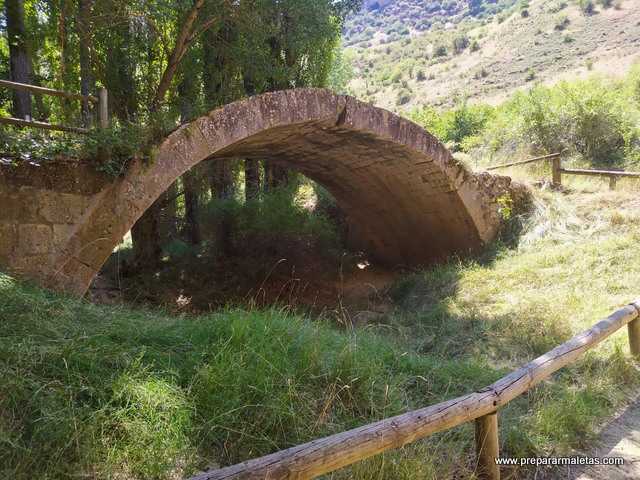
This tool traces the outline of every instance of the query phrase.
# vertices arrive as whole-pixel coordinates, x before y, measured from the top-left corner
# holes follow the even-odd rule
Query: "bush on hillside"
[[[452,44],[453,49],[454,53],[459,54],[463,52],[469,45],[469,39],[466,35],[462,35],[453,39]]]
[[[627,100],[622,87],[597,79],[572,83],[563,83],[553,87],[538,86],[527,92],[520,92],[497,110],[496,119],[484,135],[485,143],[492,145],[494,150],[510,145],[520,144],[531,149],[533,153],[550,153],[564,151],[579,155],[593,166],[607,166],[621,164],[626,159],[634,158],[638,155],[640,132],[637,122],[638,112]]]
[[[402,88],[397,94],[396,101],[396,105],[400,106],[408,104],[411,100],[413,96],[411,92],[407,89],[406,88]]]
[[[593,0],[579,0],[578,4],[582,12],[586,15],[592,15],[595,11],[595,6]]]
[[[562,31],[566,29],[570,23],[568,16],[563,14],[563,15],[558,16],[555,21],[554,29],[558,31]]]
[[[446,46],[442,45],[438,45],[434,50],[434,57],[444,57],[448,55],[448,52]]]

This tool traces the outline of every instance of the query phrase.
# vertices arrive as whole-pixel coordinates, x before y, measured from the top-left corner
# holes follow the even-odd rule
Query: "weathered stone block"
[[[53,242],[56,249],[64,248],[71,236],[74,228],[74,226],[65,224],[64,225],[56,224],[53,227]]]
[[[22,255],[30,255],[45,254],[50,252],[52,248],[53,234],[52,227],[48,225],[32,224],[24,224],[19,226],[18,233],[17,254]]]
[[[37,196],[37,191],[24,191],[22,189],[4,193],[1,198],[0,211],[0,221],[9,222],[38,222],[38,205],[39,200]]]
[[[9,267],[9,271],[22,277],[40,281],[44,279],[48,274],[48,263],[47,255],[39,255],[31,256],[15,255],[11,260]]]
[[[16,244],[17,234],[17,228],[16,224],[8,223],[0,223],[0,259],[3,259],[3,263],[6,263],[6,259],[10,258],[13,253]]]
[[[40,216],[47,222],[58,224],[72,224],[80,218],[88,206],[88,198],[80,195],[69,194],[49,192],[42,192],[38,198],[40,205]]]

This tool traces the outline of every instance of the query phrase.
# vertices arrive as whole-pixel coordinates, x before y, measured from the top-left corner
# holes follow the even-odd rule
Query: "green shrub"
[[[483,67],[481,69],[474,74],[474,78],[477,80],[484,78],[486,78],[489,74],[487,70]]]
[[[554,29],[558,31],[562,31],[566,29],[570,23],[570,21],[567,15],[565,14],[556,17],[555,22]]]
[[[474,138],[483,131],[487,123],[493,115],[493,108],[485,105],[469,105],[464,101],[454,108],[443,112],[439,112],[432,108],[426,108],[412,112],[411,118],[445,143],[449,144],[454,151],[467,150],[468,145],[472,143]]]
[[[453,39],[452,44],[452,46],[454,53],[459,54],[463,52],[469,45],[469,40],[467,36],[466,35],[462,35]]]
[[[239,252],[252,251],[255,256],[263,255],[281,258],[288,255],[291,242],[300,239],[314,243],[320,250],[330,255],[338,251],[340,243],[339,235],[333,222],[322,214],[306,208],[293,198],[299,186],[295,181],[287,187],[279,188],[265,195],[261,199],[251,200],[243,203],[236,199],[221,200],[213,199],[203,209],[201,224],[205,229],[204,233],[210,244],[214,255],[225,249],[219,247],[221,227],[230,244],[223,246]]]
[[[396,105],[400,106],[405,105],[410,102],[413,96],[413,95],[408,89],[404,88],[403,88],[397,93],[396,100]]]
[[[554,4],[549,8],[549,12],[554,14],[559,12],[566,8],[568,5],[566,1],[561,1]]]
[[[639,148],[638,141],[640,133],[637,122],[638,114],[637,107],[627,99],[633,90],[631,79],[624,85],[595,78],[590,80],[571,83],[565,82],[553,87],[536,86],[528,92],[518,92],[513,98],[497,109],[496,117],[491,126],[483,135],[486,143],[497,149],[510,145],[521,145],[532,150],[533,153],[550,153],[564,151],[578,155],[593,166],[606,166],[618,164],[637,157]]]
[[[434,50],[434,57],[444,57],[448,55],[448,52],[446,46],[442,45],[438,45]]]
[[[536,77],[535,71],[531,68],[527,71],[527,73],[525,77],[525,81],[528,82],[533,81]]]
[[[595,6],[593,0],[578,0],[578,4],[581,10],[584,14],[589,15],[593,14],[595,11]]]
[[[150,156],[149,151],[144,152],[148,144],[148,131],[137,123],[118,123],[107,129],[100,129],[94,130],[87,137],[83,147],[83,156],[96,162],[98,170],[112,176],[118,176],[124,173],[127,163],[137,156]]]

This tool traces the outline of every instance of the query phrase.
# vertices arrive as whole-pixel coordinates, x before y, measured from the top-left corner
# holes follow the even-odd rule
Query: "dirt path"
[[[624,466],[602,466],[586,468],[576,472],[568,472],[567,478],[573,480],[635,480],[640,479],[640,398],[636,398],[622,413],[605,426],[600,435],[598,444],[591,452],[584,452],[585,455],[596,457],[622,457],[625,461]]]

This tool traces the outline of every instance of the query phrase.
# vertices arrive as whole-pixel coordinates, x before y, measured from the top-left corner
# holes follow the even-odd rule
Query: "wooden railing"
[[[96,105],[97,111],[97,123],[99,128],[107,128],[109,125],[108,102],[108,91],[104,88],[100,89],[97,96],[77,94],[33,85],[20,83],[4,80],[0,80],[0,87],[16,90],[26,91],[32,94],[53,96],[65,98],[69,100],[78,100]],[[71,132],[82,134],[86,134],[90,132],[88,128],[60,125],[36,121],[29,119],[23,119],[11,117],[0,117],[0,124],[7,124],[25,127],[30,127],[42,129]]]
[[[550,160],[552,172],[552,185],[557,186],[562,185],[562,174],[573,175],[608,177],[610,190],[615,190],[617,183],[620,178],[640,178],[640,172],[631,172],[611,170],[579,169],[575,169],[563,168],[561,163],[562,157],[561,152],[525,160],[498,165],[496,165],[486,168],[487,171],[491,171],[509,167]]]
[[[554,153],[549,155],[541,156],[525,160],[519,161],[503,164],[491,166],[485,169],[488,171],[491,171],[509,167],[523,165],[541,161],[550,160],[556,159],[561,157],[561,153]]]
[[[391,449],[399,448],[438,432],[450,429],[475,419],[475,433],[478,477],[487,480],[500,480],[500,471],[495,459],[499,457],[498,426],[498,409],[552,375],[556,371],[574,362],[583,354],[627,324],[631,353],[640,360],[640,300],[618,310],[589,329],[487,387],[472,393],[434,405],[294,447],[233,466],[203,473],[196,476],[190,480],[256,479],[281,480],[287,479],[306,480],[328,473]]]
[[[605,170],[575,169],[562,168],[558,166],[554,175],[554,184],[561,185],[562,181],[562,174],[576,175],[597,176],[608,177],[610,190],[615,190],[617,183],[620,178],[640,178],[640,172],[613,171]]]

